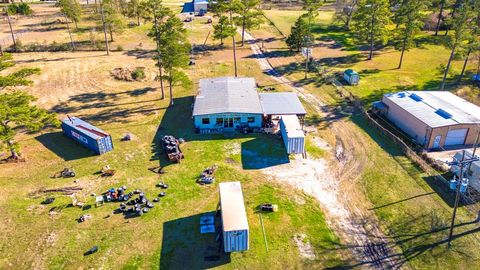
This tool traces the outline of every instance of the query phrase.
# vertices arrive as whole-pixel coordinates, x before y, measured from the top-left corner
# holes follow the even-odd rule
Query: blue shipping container
[[[93,151],[98,154],[102,154],[113,150],[113,143],[110,135],[102,130],[93,126],[86,122],[76,117],[68,117],[62,120],[62,125],[61,125],[64,135],[71,138],[77,142]]]

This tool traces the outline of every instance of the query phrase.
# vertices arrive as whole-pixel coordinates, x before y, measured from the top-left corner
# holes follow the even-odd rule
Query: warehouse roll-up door
[[[456,145],[460,145],[464,144],[466,135],[467,135],[468,129],[452,129],[454,130],[449,130],[446,137],[445,144],[443,145],[447,146]]]

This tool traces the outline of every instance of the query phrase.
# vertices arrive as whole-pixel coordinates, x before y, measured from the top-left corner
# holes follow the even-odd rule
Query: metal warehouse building
[[[445,147],[470,145],[474,144],[479,130],[478,125],[480,122],[480,107],[473,104],[447,91],[405,91],[401,92],[384,95],[382,101],[374,103],[374,107],[382,112],[393,123],[426,149],[441,149]]]

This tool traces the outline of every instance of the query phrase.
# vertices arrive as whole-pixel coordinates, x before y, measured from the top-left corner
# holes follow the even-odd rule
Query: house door
[[[441,135],[439,135],[435,137],[433,144],[433,148],[436,149],[440,148]]]
[[[463,145],[465,141],[468,131],[468,129],[453,129],[448,131],[445,142],[445,146],[458,145]]]

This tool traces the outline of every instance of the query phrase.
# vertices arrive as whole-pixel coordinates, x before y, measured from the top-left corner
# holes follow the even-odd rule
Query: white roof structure
[[[281,119],[285,126],[285,130],[288,138],[300,138],[305,137],[305,134],[300,124],[297,116],[295,115],[283,115],[282,114]]]
[[[201,79],[199,83],[199,93],[196,97],[193,112],[193,116],[202,115],[222,113],[242,113],[263,114],[263,112],[256,89],[256,84],[254,78],[244,78],[223,77],[217,78]]]
[[[290,114],[303,115],[307,114],[301,103],[296,93],[290,92],[281,92],[279,93],[259,93],[260,100],[264,113],[268,115],[285,115]]]
[[[461,124],[471,124],[480,123],[480,107],[473,104],[447,91],[405,91],[401,92],[384,95],[384,99],[387,99],[396,104],[424,123],[431,127],[437,127]]]
[[[243,195],[241,186],[240,182],[223,182],[219,184],[220,200],[222,215],[222,219],[223,227],[224,231],[248,230],[249,227],[245,209]]]

